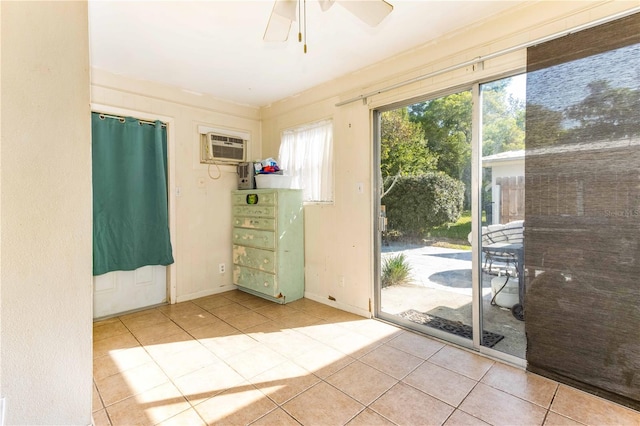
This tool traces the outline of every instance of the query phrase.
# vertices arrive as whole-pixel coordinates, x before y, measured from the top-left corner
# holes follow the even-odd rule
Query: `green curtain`
[[[146,265],[167,265],[174,262],[172,254],[168,223],[167,156],[166,128],[159,120],[152,124],[130,117],[121,120],[102,116],[98,113],[92,113],[93,209],[93,274],[98,275],[117,270],[133,270]]]

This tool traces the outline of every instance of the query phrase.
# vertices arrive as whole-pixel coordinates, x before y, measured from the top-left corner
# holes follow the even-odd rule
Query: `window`
[[[303,201],[308,202],[316,202],[320,203],[333,201],[333,131],[331,119],[285,130],[282,135],[279,153],[280,167],[288,174],[292,176],[292,188],[303,188]]]

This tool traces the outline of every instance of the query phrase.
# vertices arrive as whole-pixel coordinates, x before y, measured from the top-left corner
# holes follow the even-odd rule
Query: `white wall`
[[[209,175],[217,177],[219,169],[200,164],[198,124],[236,132],[247,132],[250,136],[249,159],[260,158],[261,129],[258,109],[226,102],[206,96],[198,96],[167,86],[117,76],[101,70],[93,69],[91,73],[91,103],[108,112],[121,110],[142,118],[162,117],[170,120],[169,137],[170,189],[170,220],[175,222],[175,230],[171,236],[175,263],[174,267],[177,301],[182,301],[236,288],[232,285],[231,268],[231,203],[230,191],[237,188],[236,168],[231,166],[220,166],[221,176],[218,180],[211,179]],[[225,263],[227,272],[219,275],[218,268],[219,263]]]
[[[376,191],[373,187],[371,111],[378,107],[448,90],[454,87],[501,76],[526,69],[526,53],[524,49],[485,62],[483,68],[470,67],[427,79],[378,95],[340,107],[334,106],[338,101],[345,100],[408,80],[558,32],[637,6],[637,2],[547,2],[529,2],[510,13],[495,17],[482,23],[315,88],[262,109],[263,129],[263,152],[265,156],[277,156],[281,131],[290,126],[332,117],[334,121],[335,203],[330,206],[309,205],[305,207],[306,296],[330,304],[355,312],[366,314],[373,291],[373,261],[374,241],[373,222]],[[356,182],[365,182],[365,194],[356,194]],[[339,279],[345,276],[345,286],[340,288]],[[338,303],[328,302],[328,296],[336,297]]]
[[[1,2],[2,100],[0,179],[2,190],[0,198],[0,279],[1,305],[0,395],[7,399],[6,424],[87,424],[91,423],[92,367],[92,283],[91,166],[89,104],[89,65],[87,3],[81,2]]]

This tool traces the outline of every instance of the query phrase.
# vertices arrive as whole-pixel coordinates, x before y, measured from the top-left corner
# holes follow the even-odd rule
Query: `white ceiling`
[[[388,0],[395,8],[378,27],[372,28],[363,23],[346,9],[337,4],[324,13],[316,0],[307,0],[307,35],[308,53],[304,55],[302,45],[297,40],[297,23],[293,23],[288,41],[283,43],[265,43],[262,39],[273,4],[272,0],[250,1],[111,1],[89,0],[90,51],[92,67],[141,80],[152,81],[242,104],[264,106],[418,46],[449,33],[458,31],[522,3],[514,1],[422,1]]]

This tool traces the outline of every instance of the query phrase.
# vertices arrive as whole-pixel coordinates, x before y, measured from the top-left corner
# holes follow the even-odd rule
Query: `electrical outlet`
[[[226,271],[226,265],[224,263],[220,263],[219,266],[219,272],[220,274],[224,274]]]

